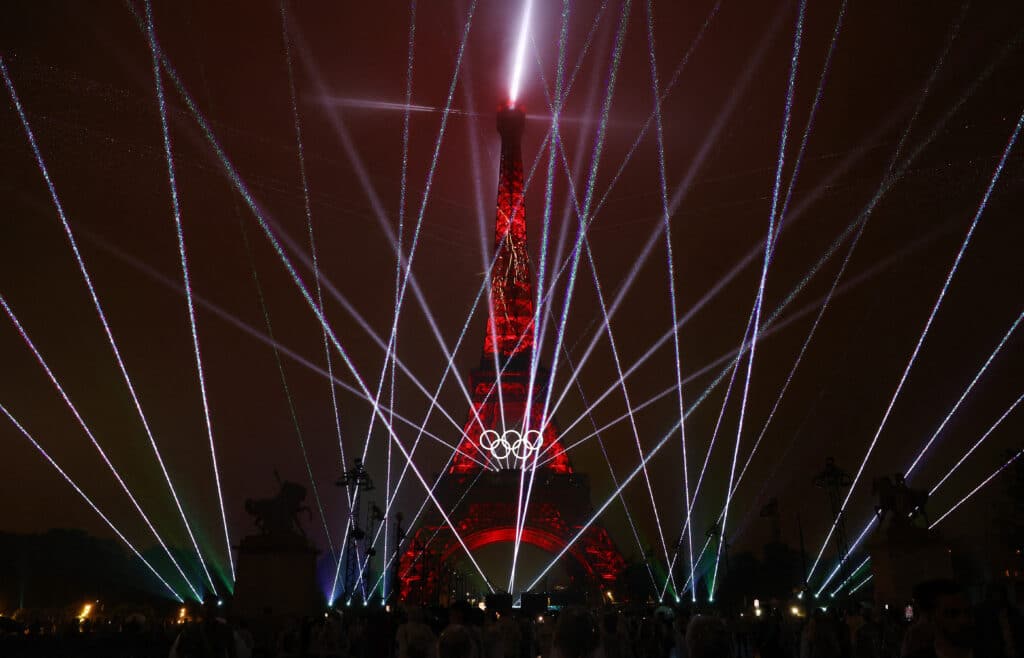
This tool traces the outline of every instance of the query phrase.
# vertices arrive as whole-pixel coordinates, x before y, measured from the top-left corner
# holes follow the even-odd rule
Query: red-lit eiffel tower
[[[612,583],[626,565],[604,528],[591,524],[575,543],[569,544],[592,514],[587,476],[574,471],[552,418],[543,418],[549,371],[538,365],[532,383],[530,373],[534,347],[534,302],[526,234],[521,140],[526,118],[521,107],[508,103],[498,111],[497,126],[502,140],[495,227],[495,258],[491,274],[488,319],[480,365],[469,374],[472,404],[458,450],[436,495],[470,552],[492,543],[514,543],[521,468],[534,463],[529,446],[542,454],[520,540],[556,554],[568,545],[569,573],[581,588]],[[436,511],[415,530],[398,566],[402,599],[424,602],[447,598],[452,592],[447,577],[465,554],[461,544]],[[504,578],[506,574],[489,574],[493,578]]]

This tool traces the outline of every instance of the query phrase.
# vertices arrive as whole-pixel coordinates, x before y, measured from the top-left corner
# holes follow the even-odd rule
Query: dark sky
[[[951,34],[956,34],[908,136],[905,155],[935,137],[879,202],[841,282],[860,281],[832,301],[737,495],[728,525],[738,548],[756,548],[768,535],[758,507],[778,495],[786,538],[796,543],[795,516],[800,512],[812,550],[822,543],[828,522],[826,498],[810,482],[829,455],[852,474],[860,465],[1024,103],[1023,13],[1015,3],[894,2],[850,3],[791,203],[792,213],[767,276],[765,309],[773,309],[872,197]],[[181,279],[149,50],[130,13],[122,3],[33,2],[5,3],[0,46],[183,504],[214,562],[226,560],[184,298],[114,252],[123,253],[177,283]],[[704,296],[767,232],[797,3],[724,0],[663,106],[665,153],[670,196],[692,167],[694,183],[671,219],[680,313]],[[353,106],[354,101],[403,102],[409,5],[385,0],[372,3],[296,3],[288,9],[311,204],[322,272],[386,341],[393,311],[395,257],[334,126],[344,124],[392,227],[398,224],[403,112]],[[184,547],[187,540],[8,95],[0,119],[0,289],[167,540]],[[162,46],[261,206],[292,238],[305,245],[306,226],[278,3],[157,3],[154,22]],[[850,505],[851,524],[859,528],[872,510],[871,477],[904,470],[1018,314],[1024,301],[1021,212],[1024,165],[1019,147],[1009,160]],[[473,19],[452,107],[480,115],[449,118],[412,268],[447,345],[454,344],[483,277],[482,245],[490,245],[498,147],[492,111],[504,96],[520,3],[481,0]],[[240,226],[245,227],[277,339],[317,365],[324,361],[319,327],[213,155],[179,95],[165,77],[185,232],[195,293],[263,332],[265,327]],[[242,502],[274,492],[274,474],[309,484],[272,350],[201,307],[198,325],[229,525],[234,540],[252,529]],[[148,547],[152,538],[8,321],[0,322],[0,399],[135,542]],[[588,232],[603,291],[614,297],[662,216],[654,131],[642,141]],[[7,421],[0,423],[2,530],[25,532],[68,526],[111,534]],[[1021,393],[1022,341],[1014,335],[928,454],[912,483],[929,488]],[[600,199],[653,108],[643,2],[633,2],[594,192]],[[339,455],[328,386],[320,375],[286,358],[287,382],[333,534],[343,528]],[[620,4],[609,1],[566,104],[563,138],[582,192],[606,86]],[[760,254],[679,333],[685,376],[739,345],[760,274]],[[611,322],[624,368],[632,364],[671,326],[665,244],[659,240]],[[443,108],[466,15],[465,3],[419,3],[412,101]],[[758,344],[739,455],[745,461],[815,317],[814,310]],[[840,4],[808,2],[783,180],[788,185]],[[703,1],[654,3],[658,71],[664,86],[713,6]],[[934,512],[946,510],[1019,445],[1024,411],[1009,417],[931,502]],[[399,326],[398,355],[428,390],[434,390],[446,363],[414,296],[407,296]],[[733,393],[695,510],[698,537],[722,507],[740,413]],[[411,114],[407,229],[415,222],[442,116],[437,111]],[[680,443],[676,437],[649,464],[665,535],[677,534],[682,511]],[[601,325],[592,273],[583,258],[564,339],[576,361]],[[327,316],[368,386],[375,386],[384,354],[336,300],[327,301]],[[671,340],[627,380],[631,402],[638,405],[676,381]],[[692,479],[703,460],[724,396],[721,387],[686,421]],[[556,78],[558,3],[537,2],[533,31],[547,84]],[[607,339],[602,337],[579,377],[588,400],[601,395],[617,378]],[[349,454],[361,449],[370,417],[370,405],[339,389],[342,433]],[[679,417],[670,395],[635,415],[644,449],[652,448]],[[571,452],[576,468],[589,473],[595,506],[610,495],[612,479],[594,440]],[[983,531],[1001,483],[944,524],[952,538]],[[620,478],[639,462],[630,425],[622,422],[602,433]],[[571,71],[592,26],[599,2],[572,2],[567,57]],[[625,493],[645,544],[658,544],[646,488],[638,477]],[[846,252],[845,244],[788,308],[801,309],[826,293]],[[485,316],[478,310],[455,360],[461,377],[479,360]],[[540,178],[526,195],[531,254],[539,257],[544,195]],[[427,399],[408,378],[398,376],[397,411],[419,422]],[[528,60],[521,97],[531,114],[546,114],[536,57]],[[578,220],[564,211],[568,185],[561,174],[555,179],[551,245]],[[367,460],[383,497],[387,434],[375,426]],[[603,517],[625,555],[637,554],[618,502]],[[448,449],[425,440],[414,460],[427,478],[442,466]],[[439,401],[459,424],[466,418],[466,400],[450,380]],[[592,410],[599,427],[626,412],[620,390]],[[573,383],[556,420],[568,427],[586,408]],[[408,477],[398,498],[407,518],[423,499],[422,487]],[[537,155],[546,124],[534,119],[523,138],[527,165]],[[452,443],[458,431],[435,411],[426,427]],[[717,369],[683,387],[687,401],[699,397]],[[586,418],[563,438],[571,444],[593,427]],[[556,394],[569,383],[564,359],[554,377]],[[327,545],[316,515],[307,527],[321,548]],[[416,435],[399,427],[407,446]],[[335,359],[340,378],[354,380]]]

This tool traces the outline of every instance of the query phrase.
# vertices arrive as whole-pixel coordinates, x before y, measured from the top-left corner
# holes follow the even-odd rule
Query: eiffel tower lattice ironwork
[[[626,564],[605,529],[592,524],[575,542],[571,541],[592,513],[587,476],[575,471],[562,445],[554,418],[544,418],[544,405],[550,373],[538,363],[531,378],[535,347],[534,296],[527,242],[521,143],[526,118],[521,106],[506,104],[498,111],[497,126],[502,141],[495,224],[495,257],[491,275],[484,345],[479,366],[468,375],[472,402],[458,450],[436,494],[470,552],[490,544],[515,542],[521,470],[533,465],[536,450],[545,457],[534,476],[535,484],[522,528],[521,541],[556,554],[565,548],[589,587],[612,584]],[[436,512],[411,533],[409,547],[402,555],[399,567],[402,597],[414,601],[436,600],[439,596],[439,573],[463,555],[463,547]],[[429,558],[431,568],[424,569],[416,563]],[[471,496],[462,496],[471,485]]]

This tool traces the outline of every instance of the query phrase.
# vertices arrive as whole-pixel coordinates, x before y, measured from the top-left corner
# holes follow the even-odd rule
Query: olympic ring
[[[525,434],[515,430],[507,430],[501,435],[495,430],[488,429],[483,432],[479,439],[479,447],[490,454],[493,459],[500,461],[513,457],[518,461],[526,461],[531,455],[538,453],[543,443],[543,436],[539,430],[528,430]],[[531,435],[537,437],[531,441]],[[512,440],[508,440],[511,434]]]

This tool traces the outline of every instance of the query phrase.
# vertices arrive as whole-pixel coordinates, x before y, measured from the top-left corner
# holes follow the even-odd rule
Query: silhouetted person
[[[518,623],[509,610],[502,613],[496,613],[495,618],[485,629],[485,638],[486,652],[490,658],[519,658],[522,645],[522,636]]]
[[[442,633],[438,641],[437,650],[438,658],[480,658],[477,643],[469,628],[461,624],[450,624]]]
[[[219,616],[218,603],[216,599],[207,598],[204,602],[203,617],[200,622],[186,624],[173,644],[169,653],[170,658],[238,658],[234,632],[224,619]]]
[[[971,658],[975,655],[973,649],[973,626],[969,604],[964,589],[954,581],[942,579],[931,582],[920,602],[922,610],[931,621],[934,634],[931,645],[907,654],[908,658]]]
[[[975,622],[979,644],[977,648],[979,654],[993,658],[1018,658],[1024,649],[1024,637],[1022,637],[1022,620],[1016,608],[1008,601],[1005,589],[998,583],[991,583],[988,587],[985,601],[976,611]]]
[[[435,649],[435,636],[433,631],[425,622],[425,615],[421,608],[411,605],[407,610],[407,621],[398,628],[396,636],[399,658],[433,658]]]
[[[733,652],[729,634],[724,622],[718,618],[705,615],[696,615],[689,622],[686,633],[685,642],[688,658],[732,658]]]
[[[869,608],[862,611],[863,622],[855,632],[853,640],[855,658],[884,658],[885,653],[883,629],[874,610]]]
[[[451,626],[455,625],[464,626],[468,624],[468,617],[472,609],[467,600],[459,599],[450,604],[448,608],[448,625]]]
[[[914,609],[915,615],[913,621],[903,634],[900,656],[904,658],[918,653],[932,646],[934,641],[934,626],[930,606],[925,603],[929,601],[934,601],[934,595],[932,591],[938,581],[932,580],[915,585],[912,594],[915,605]]]
[[[675,645],[675,632],[674,627],[675,613],[671,608],[664,606],[660,606],[654,610],[654,620],[652,644],[653,649],[657,658],[668,658]]]
[[[800,658],[839,658],[843,657],[842,642],[838,628],[829,617],[819,610],[815,610],[810,620],[805,627],[801,636],[800,651]]]
[[[251,656],[255,647],[255,639],[246,621],[243,620],[238,622],[235,632],[237,646],[239,654],[246,653]]]
[[[605,658],[632,658],[634,654],[630,645],[630,641],[618,612],[611,611],[605,613],[602,620],[601,641]]]
[[[308,654],[316,658],[339,658],[343,655],[344,645],[342,631],[336,618],[331,615],[325,615],[325,617],[317,622],[311,630]]]
[[[276,645],[276,649],[278,658],[298,658],[303,654],[302,645],[302,632],[300,620],[293,618],[288,618],[285,623],[285,627],[279,634]]]
[[[448,629],[457,626],[463,628],[472,638],[474,644],[475,656],[483,656],[483,635],[480,627],[473,623],[474,613],[474,609],[465,599],[461,599],[454,602],[449,608],[449,618]]]
[[[594,654],[600,645],[598,628],[592,615],[586,609],[579,607],[569,607],[562,611],[555,626],[553,641],[553,654],[561,658],[588,658]]]

